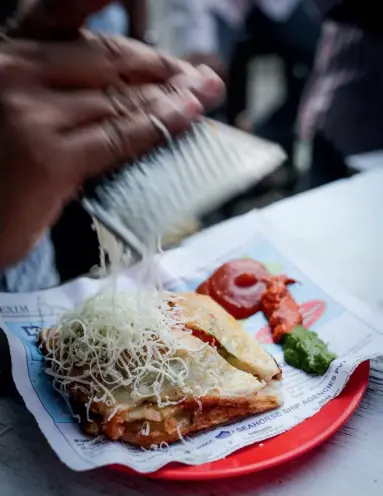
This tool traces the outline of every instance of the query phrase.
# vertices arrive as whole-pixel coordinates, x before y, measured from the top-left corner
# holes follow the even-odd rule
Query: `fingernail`
[[[215,80],[219,79],[219,77],[215,71],[210,67],[206,65],[201,65],[197,66],[198,71],[203,74],[206,78],[214,79]]]
[[[209,68],[205,66],[201,66],[201,68],[192,68],[188,73],[180,74],[174,77],[172,81],[173,84],[178,87],[185,87],[191,90],[200,94],[208,94],[216,92],[217,85],[217,81],[220,81],[219,77]]]
[[[197,67],[199,72],[202,76],[203,85],[205,93],[215,95],[220,92],[220,93],[224,93],[224,84],[220,77],[219,77],[215,71],[209,67],[205,65],[201,65]]]
[[[198,99],[191,94],[178,94],[176,95],[168,95],[165,99],[165,97],[158,102],[158,109],[162,116],[164,118],[168,120],[181,116],[185,119],[190,121],[199,116],[203,112],[203,108]]]

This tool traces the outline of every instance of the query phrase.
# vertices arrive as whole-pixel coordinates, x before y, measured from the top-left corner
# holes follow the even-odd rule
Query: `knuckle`
[[[109,154],[112,158],[114,162],[119,163],[125,160],[131,160],[135,155],[134,145],[133,128],[132,124],[125,122],[128,120],[115,118],[108,121],[105,125],[104,129],[106,140],[106,146]]]
[[[130,88],[125,91],[125,93],[120,96],[121,105],[127,110],[125,111],[137,112],[142,111],[140,110],[146,106],[146,100],[142,92],[134,88]]]
[[[158,52],[159,61],[162,67],[163,73],[168,77],[170,77],[177,74],[181,72],[181,65],[171,57],[168,55],[164,53]]]
[[[166,95],[170,91],[166,85],[160,85],[148,84],[140,86],[128,85],[124,85],[121,87],[114,87],[112,91],[108,91],[108,95],[112,102],[116,111],[123,116],[132,113],[145,113],[158,101]]]
[[[131,100],[134,104],[135,110],[144,111],[149,107],[153,105],[153,103],[161,99],[165,94],[166,96],[167,88],[165,85],[146,85],[135,88],[128,89],[127,100]]]
[[[124,57],[124,51],[122,47],[121,40],[118,36],[109,36],[101,35],[98,37],[98,41],[101,46],[107,57],[111,59],[115,62],[116,60]]]
[[[105,125],[106,143],[107,148],[109,154],[117,161],[123,160],[123,159],[126,154],[125,152],[128,146],[129,138],[127,138],[126,133],[123,132],[121,124],[118,119],[112,119]]]
[[[143,111],[138,114],[132,113],[129,118],[117,118],[109,121],[105,129],[109,153],[115,163],[131,162],[139,158],[153,147],[163,142],[164,136],[159,125],[157,126],[155,120],[151,114],[145,111]]]
[[[94,39],[88,41],[91,45],[101,57],[104,65],[115,77],[117,79],[120,62],[125,60],[127,55],[126,51],[123,49],[122,44],[120,38],[116,36],[104,35],[101,34]]]
[[[0,101],[2,118],[7,122],[14,124],[20,121],[24,121],[27,115],[29,106],[29,102],[25,101],[27,100],[25,95],[18,91],[7,90],[2,93]]]
[[[108,87],[104,92],[107,98],[107,102],[109,113],[116,116],[120,115],[122,116],[127,114],[129,110],[129,106],[125,105],[124,100],[125,99],[123,90],[117,87]]]

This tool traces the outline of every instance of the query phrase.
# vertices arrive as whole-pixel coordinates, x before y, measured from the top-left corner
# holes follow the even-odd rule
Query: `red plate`
[[[224,459],[218,461],[197,466],[187,466],[179,464],[171,464],[152,474],[146,474],[149,478],[172,480],[200,480],[219,479],[249,474],[270,468],[289,461],[311,450],[331,437],[349,418],[357,408],[362,399],[367,387],[370,367],[368,361],[363,363],[356,369],[342,393],[336,398],[328,403],[314,416],[308,419],[287,432],[263,442],[263,446],[259,447],[260,442],[236,452]],[[130,473],[135,473],[131,469],[120,466],[113,466],[112,468]]]

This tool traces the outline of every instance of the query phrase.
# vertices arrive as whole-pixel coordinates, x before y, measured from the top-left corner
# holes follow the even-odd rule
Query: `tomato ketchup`
[[[236,319],[245,319],[258,312],[261,308],[261,299],[266,286],[266,281],[272,276],[262,263],[249,259],[238,259],[226,263],[214,272],[211,277],[202,283],[197,289],[197,293],[208,295],[218,303],[229,313]]]

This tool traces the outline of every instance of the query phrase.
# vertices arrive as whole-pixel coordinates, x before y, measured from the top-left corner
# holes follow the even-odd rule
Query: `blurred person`
[[[98,12],[90,16],[86,22],[86,27],[92,31],[97,33],[124,35],[142,42],[148,42],[148,23],[147,0],[121,0],[111,2]]]
[[[171,8],[171,23],[173,28],[175,41],[174,45],[177,55],[195,65],[203,63],[209,66],[222,78],[227,80],[230,72],[229,83],[232,76],[230,69],[233,56],[238,50],[238,43],[243,34],[249,12],[259,11],[263,19],[279,20],[289,17],[301,0],[171,0],[169,4]],[[245,108],[247,75],[242,69],[241,76],[243,83],[240,90],[244,92],[241,96],[234,94],[232,98],[228,92],[229,104],[229,109],[236,108],[238,102],[243,101],[243,105],[237,113],[241,114]],[[211,116],[219,119],[226,120],[226,114],[230,116],[230,110],[226,111],[226,104],[214,111]],[[259,37],[260,44],[264,35],[264,29]],[[236,117],[230,123],[237,123]]]
[[[284,148],[288,156],[289,173],[286,183],[288,187],[296,181],[296,174],[293,165],[293,153],[295,141],[295,124],[301,95],[312,66],[320,33],[320,21],[309,0],[171,0],[172,12],[172,23],[176,33],[177,53],[192,63],[206,63],[228,81],[227,101],[224,111],[224,120],[242,129],[278,143]],[[284,103],[260,122],[254,125],[248,113],[248,67],[250,61],[255,55],[276,54],[282,59],[286,86],[286,99]]]
[[[0,36],[0,291],[31,292],[59,283],[49,231],[69,201],[73,199],[87,180],[119,166],[146,152],[164,140],[153,122],[152,115],[160,120],[172,135],[182,132],[203,112],[204,107],[214,103],[222,96],[223,86],[219,78],[206,67],[196,68],[155,51],[143,44],[118,37],[78,35],[85,16],[107,4],[106,0],[50,0],[35,0],[30,10],[10,24],[6,35]],[[105,91],[111,88],[120,88],[123,83],[125,91]],[[74,246],[78,241],[73,231],[71,241]],[[169,94],[169,83],[175,91]],[[27,41],[42,39],[57,41]]]
[[[321,37],[314,68],[307,87],[302,103],[299,122],[299,132],[301,139],[312,144],[312,159],[308,187],[316,187],[347,176],[348,170],[345,161],[348,156],[383,149],[383,134],[381,130],[381,123],[383,118],[383,26],[379,2],[368,0],[314,0],[324,19]]]
[[[234,124],[243,129],[281,144],[289,158],[288,164],[293,166],[293,151],[295,140],[295,123],[302,93],[313,63],[320,34],[320,23],[317,13],[313,10],[311,0],[276,2],[265,0],[261,2],[255,2],[246,20],[243,35],[236,45],[231,64],[229,77],[227,117],[230,124]],[[248,85],[247,76],[249,60],[255,56],[265,54],[276,54],[282,60],[286,92],[285,101],[272,114],[267,116],[254,125],[248,115]],[[265,8],[267,4],[269,11]]]
[[[99,33],[107,34],[128,35],[129,31],[129,17],[124,5],[120,2],[112,2],[101,10],[88,18],[85,25],[91,31]]]
[[[170,0],[169,4],[171,8],[171,22],[175,35],[175,49],[178,55],[192,62],[199,63],[204,62],[223,75],[227,70],[231,60],[236,43],[243,38],[243,32],[244,28],[251,33],[260,45],[268,44],[274,47],[275,42],[268,39],[277,37],[275,33],[279,27],[281,31],[288,30],[295,43],[300,44],[300,48],[303,52],[309,40],[296,40],[299,35],[295,33],[296,23],[294,18],[291,26],[288,21],[295,16],[300,16],[299,23],[305,31],[300,8],[301,0]],[[253,15],[248,19],[249,12]],[[259,13],[259,20],[255,18]]]
[[[179,56],[195,64],[203,63],[209,66],[222,77],[225,77],[234,47],[243,26],[245,16],[250,7],[251,0],[170,0],[169,4],[170,8],[171,22],[174,34],[174,48]]]

